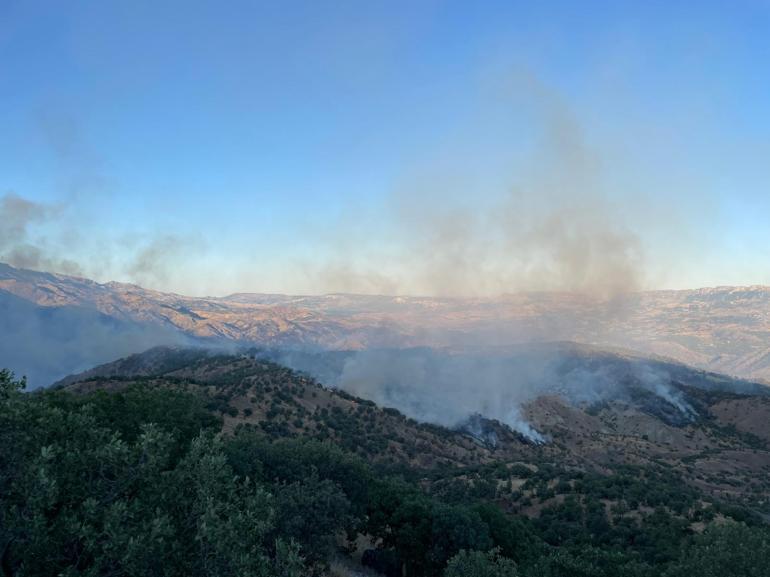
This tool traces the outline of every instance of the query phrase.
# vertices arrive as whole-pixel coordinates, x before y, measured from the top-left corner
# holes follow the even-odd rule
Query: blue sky
[[[38,217],[25,221],[19,242],[39,248],[39,268],[57,268],[63,259],[76,262],[78,272],[102,280],[119,279],[191,294],[223,294],[240,290],[296,292],[335,291],[488,294],[525,289],[592,289],[619,276],[632,288],[770,283],[770,66],[770,3],[763,0],[739,2],[192,2],[48,2],[5,0],[0,5],[0,191],[42,207]],[[607,246],[624,245],[606,263]]]

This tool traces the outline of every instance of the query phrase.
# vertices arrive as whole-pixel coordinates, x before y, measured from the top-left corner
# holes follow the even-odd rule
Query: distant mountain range
[[[224,297],[190,297],[145,289],[135,285],[111,282],[103,284],[77,277],[24,270],[0,263],[0,364],[29,375],[34,384],[47,384],[63,375],[160,344],[232,344],[308,350],[350,350],[428,346],[462,350],[505,346],[521,342],[568,341],[631,350],[649,356],[661,356],[707,370],[753,379],[770,380],[770,287],[722,287],[690,290],[637,292],[610,300],[570,293],[521,293],[492,298],[446,298],[337,294],[309,296],[240,293]]]

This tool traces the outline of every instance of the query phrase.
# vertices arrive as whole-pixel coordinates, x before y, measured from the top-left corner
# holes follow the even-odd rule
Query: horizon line
[[[492,296],[464,295],[436,295],[397,293],[392,294],[378,293],[348,292],[304,293],[278,292],[264,292],[241,290],[221,296],[205,295],[193,295],[151,288],[132,282],[112,280],[101,282],[85,276],[58,272],[19,267],[0,261],[0,267],[6,267],[18,271],[42,275],[48,275],[92,283],[101,287],[109,287],[109,285],[118,285],[138,288],[144,291],[192,299],[213,300],[226,300],[241,296],[282,297],[293,298],[312,298],[342,296],[398,299],[398,298],[466,301],[470,300],[489,301],[502,299],[507,297],[531,295],[566,295],[583,297],[599,301],[609,302],[629,296],[657,293],[673,293],[705,291],[709,290],[720,291],[741,289],[746,290],[770,290],[770,285],[757,284],[735,285],[716,285],[685,288],[665,288],[643,289],[616,293],[608,296],[589,291],[569,290],[526,290],[505,292]]]

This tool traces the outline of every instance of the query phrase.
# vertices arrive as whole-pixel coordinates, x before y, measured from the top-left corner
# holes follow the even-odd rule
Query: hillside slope
[[[393,466],[414,466],[428,470],[452,468],[458,471],[475,471],[480,467],[517,463],[530,471],[555,468],[562,473],[552,473],[550,489],[561,479],[570,483],[579,472],[606,475],[630,467],[680,476],[687,485],[715,499],[747,505],[759,511],[767,510],[770,496],[770,398],[722,390],[731,383],[724,377],[723,386],[704,388],[701,372],[682,370],[673,386],[694,411],[689,419],[673,419],[671,409],[644,392],[599,403],[575,403],[558,394],[541,395],[522,406],[523,417],[548,440],[544,444],[533,443],[501,423],[479,415],[458,423],[454,430],[420,422],[340,390],[326,388],[309,377],[250,354],[219,354],[198,349],[158,348],[111,363],[63,380],[59,386],[71,391],[118,390],[136,384],[192,390],[204,396],[210,409],[222,415],[226,432],[244,424],[273,437],[306,437],[330,440],[372,462]],[[521,490],[528,478],[511,474],[507,480],[510,492],[497,495],[501,501],[534,514],[558,497],[558,490],[538,497],[536,488]],[[463,481],[472,483],[473,475]]]

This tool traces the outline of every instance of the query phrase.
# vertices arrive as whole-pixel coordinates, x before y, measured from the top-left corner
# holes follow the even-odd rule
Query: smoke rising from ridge
[[[640,232],[659,226],[653,218],[635,222],[630,208],[617,203],[629,197],[609,188],[601,146],[594,145],[584,132],[580,121],[558,93],[527,72],[519,71],[495,79],[483,90],[489,105],[476,119],[458,119],[446,142],[416,157],[395,174],[382,201],[350,203],[337,223],[292,221],[284,224],[291,233],[292,245],[269,254],[249,251],[264,244],[258,229],[241,244],[243,251],[227,249],[212,227],[199,227],[191,234],[153,223],[157,215],[148,215],[123,235],[133,239],[108,238],[112,231],[92,232],[71,215],[102,191],[107,199],[117,191],[98,155],[90,149],[73,119],[43,116],[40,122],[46,142],[60,167],[64,201],[55,207],[11,196],[35,206],[28,214],[5,209],[10,227],[27,231],[0,246],[0,258],[17,266],[89,276],[101,280],[124,280],[153,288],[187,294],[227,294],[246,291],[301,293],[347,292],[437,296],[491,296],[520,291],[572,291],[607,299],[646,287],[649,281],[646,239]],[[478,164],[470,146],[486,138],[500,144],[499,158]],[[63,250],[58,236],[31,233],[52,228],[54,223],[66,232],[77,231],[82,237]],[[522,144],[517,128],[522,123],[535,126]],[[200,259],[201,246],[213,248],[211,259]]]
[[[308,373],[321,381],[383,406],[396,408],[408,417],[452,428],[472,426],[476,415],[500,421],[530,440],[539,443],[547,440],[522,416],[525,405],[544,395],[555,395],[576,406],[591,406],[612,401],[630,404],[659,414],[666,420],[677,423],[687,422],[696,416],[696,412],[671,384],[671,377],[664,367],[643,360],[582,350],[574,345],[552,343],[513,346],[504,351],[453,352],[427,348],[405,349],[377,349],[343,353],[324,353],[308,354],[285,352],[276,354],[277,361]]]
[[[622,210],[609,200],[602,175],[601,160],[587,142],[578,122],[558,95],[527,75],[506,89],[516,93],[509,106],[524,105],[542,127],[539,141],[533,145],[535,150],[520,172],[510,174],[509,184],[495,191],[473,181],[441,174],[441,167],[426,175],[409,179],[392,194],[389,204],[378,214],[348,214],[335,229],[341,232],[323,237],[327,251],[303,266],[314,282],[333,292],[379,292],[383,294],[411,294],[447,296],[494,296],[511,292],[537,290],[573,291],[608,298],[642,288],[646,281],[644,245],[641,238],[626,220]],[[377,234],[385,238],[386,243],[373,243],[368,236]],[[461,166],[444,167],[446,172],[463,171]]]
[[[412,166],[404,168],[383,205],[360,205],[319,236],[300,222],[290,223],[297,246],[307,246],[313,256],[301,258],[297,268],[294,255],[266,255],[266,263],[229,262],[222,256],[207,263],[198,258],[202,245],[217,247],[217,239],[205,237],[206,231],[192,235],[149,224],[154,214],[137,223],[141,241],[110,238],[111,231],[93,232],[78,213],[96,199],[103,203],[119,190],[108,174],[107,165],[88,143],[78,119],[64,114],[40,113],[38,122],[44,144],[56,162],[60,201],[48,205],[10,192],[0,199],[0,260],[19,267],[93,277],[99,280],[126,280],[154,288],[185,293],[191,279],[211,278],[203,290],[216,295],[259,288],[250,285],[271,277],[283,279],[273,292],[348,292],[453,296],[489,296],[525,290],[566,290],[609,297],[643,287],[646,280],[644,243],[605,188],[601,155],[589,145],[576,117],[559,95],[528,74],[519,72],[493,88],[504,95],[490,96],[490,115],[478,123],[484,126],[466,139],[488,138],[498,124],[525,121],[539,126],[539,139],[529,143],[530,153],[516,163],[482,167],[481,171],[508,173],[505,182],[490,183],[468,175],[463,146],[452,148],[463,139],[464,131],[433,157],[415,158]],[[501,147],[516,140],[516,133],[505,134]],[[223,278],[237,279],[239,284],[222,287]],[[234,273],[228,267],[246,269]]]
[[[140,246],[125,269],[132,280],[140,285],[161,286],[169,281],[176,261],[183,259],[189,253],[201,249],[199,239],[185,238],[177,235],[160,233]]]
[[[159,225],[150,226],[151,216],[137,223],[136,230],[121,232],[89,227],[91,206],[110,201],[116,194],[118,188],[106,169],[106,162],[85,137],[83,123],[74,115],[68,114],[59,107],[48,107],[35,114],[37,131],[43,156],[49,156],[53,163],[58,201],[46,202],[29,199],[11,190],[0,195],[0,261],[19,268],[93,278],[100,281],[123,280],[155,288],[164,288],[191,255],[198,256],[204,244],[198,236],[167,229]]]
[[[200,237],[166,232],[160,230],[129,238],[100,237],[92,243],[96,246],[84,256],[80,253],[70,258],[72,239],[79,245],[76,220],[71,215],[71,207],[66,204],[47,204],[33,201],[10,192],[0,196],[0,261],[18,268],[94,278],[103,281],[119,278],[153,288],[164,286],[185,261],[192,255],[200,254],[205,245]]]

